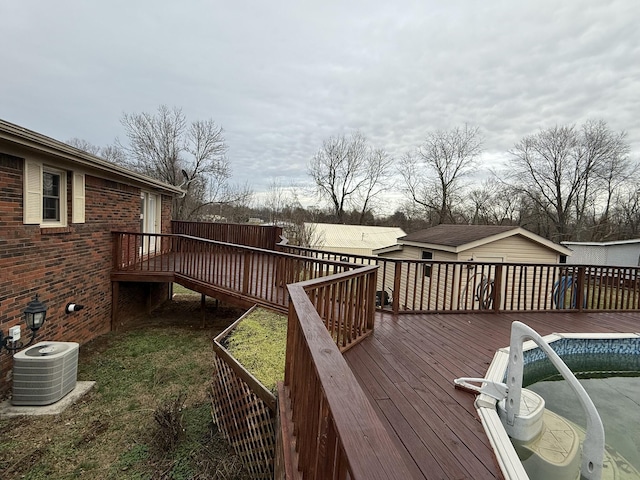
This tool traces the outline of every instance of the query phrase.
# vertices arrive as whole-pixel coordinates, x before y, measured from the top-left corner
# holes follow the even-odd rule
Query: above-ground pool
[[[593,401],[603,421],[605,432],[606,451],[602,478],[640,478],[640,383],[640,336],[633,334],[610,335],[598,334],[554,334],[543,338],[574,373]],[[583,439],[586,423],[586,417],[577,397],[562,378],[541,349],[533,341],[525,342],[523,352],[524,373],[523,386],[542,396],[546,406],[545,421],[553,425],[551,438],[563,436]],[[570,465],[561,465],[562,454],[558,456],[558,464],[541,462],[537,458],[533,458],[540,447],[532,448],[509,439],[496,412],[496,400],[486,395],[480,395],[476,402],[477,409],[506,478],[520,479],[575,478],[579,475],[580,462]],[[505,383],[509,350],[507,346],[497,352],[485,378],[490,381]],[[563,449],[571,441],[566,440],[554,442],[553,448]],[[554,451],[546,457],[554,460]]]

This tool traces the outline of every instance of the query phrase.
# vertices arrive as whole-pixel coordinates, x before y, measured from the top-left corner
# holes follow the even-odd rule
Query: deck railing
[[[396,313],[419,313],[527,311],[552,311],[560,309],[573,311],[640,310],[640,267],[617,267],[557,264],[530,264],[410,260],[340,254],[282,245],[279,252],[183,235],[144,234],[115,232],[114,247],[114,271],[173,272],[196,281],[211,284],[285,308],[288,300],[283,292],[284,285],[369,266],[378,266],[376,296],[378,309],[391,309]]]
[[[311,258],[275,251],[221,242],[183,235],[147,234],[123,232],[114,232],[114,272],[143,275],[173,274],[177,279],[188,280],[191,285],[214,286],[218,291],[222,290],[286,312],[288,301],[285,287],[289,284],[352,270],[359,266],[342,262]]]
[[[350,336],[353,344],[371,331],[375,301],[376,268],[369,267],[327,278],[289,285],[290,303],[284,388],[280,389],[280,404],[289,407],[282,410],[280,443],[277,449],[284,456],[284,460],[275,462],[291,475],[309,479],[382,479],[411,478],[392,441],[336,344],[336,328],[344,333],[337,333],[338,339]],[[329,313],[338,311],[346,313],[342,318]],[[293,437],[295,449],[288,448]]]
[[[379,266],[377,285],[379,309],[391,308],[395,313],[421,313],[525,311],[552,311],[560,309],[577,311],[640,310],[640,267],[615,267],[557,264],[528,264],[473,262],[451,262],[431,260],[413,260],[343,254],[286,245],[278,245],[282,251],[318,259],[339,260],[355,264]]]
[[[640,268],[554,265],[503,264],[392,259],[338,254],[291,247],[280,247],[284,253],[182,235],[154,235],[116,232],[114,242],[114,270],[136,273],[170,272],[195,284],[212,285],[278,308],[288,306],[289,324],[284,384],[281,388],[281,443],[277,450],[288,458],[283,467],[295,476],[298,471],[306,479],[339,478],[409,478],[409,474],[392,441],[342,355],[344,351],[372,333],[374,308],[392,308],[396,313],[525,310],[640,310]],[[380,293],[391,291],[389,306]]]
[[[282,228],[277,226],[268,226],[222,223],[192,222],[172,220],[171,226],[173,234],[182,234],[217,241],[271,250],[274,250],[282,235]]]

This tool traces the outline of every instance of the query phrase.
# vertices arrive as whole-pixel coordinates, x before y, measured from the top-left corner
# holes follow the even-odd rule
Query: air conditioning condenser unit
[[[42,406],[55,403],[74,389],[76,385],[79,344],[74,342],[40,342],[14,355],[12,404],[23,406]]]

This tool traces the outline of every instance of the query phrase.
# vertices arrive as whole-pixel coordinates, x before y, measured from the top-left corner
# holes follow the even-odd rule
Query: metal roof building
[[[562,242],[563,245],[571,249],[573,253],[566,263],[575,264],[585,264],[615,266],[640,266],[640,239],[633,239],[631,240],[605,242]]]
[[[348,254],[361,255],[372,255],[373,250],[397,244],[397,239],[406,234],[400,227],[389,227],[333,224],[313,223],[305,223],[305,227],[311,232],[311,246],[317,249]]]

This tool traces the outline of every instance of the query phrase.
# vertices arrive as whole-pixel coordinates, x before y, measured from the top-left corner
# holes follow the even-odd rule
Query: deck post
[[[576,303],[575,307],[579,312],[583,310],[585,297],[585,266],[579,266],[578,268],[575,287],[576,291]]]
[[[394,285],[392,295],[392,303],[393,313],[397,315],[399,313],[400,295],[401,282],[402,266],[402,262],[394,261]]]
[[[366,329],[371,332],[374,328],[375,318],[376,293],[377,279],[377,274],[378,270],[376,269],[373,276],[367,283],[367,295],[368,305],[374,306],[367,308],[367,312]]]
[[[250,280],[251,274],[251,267],[252,251],[245,251],[243,257],[243,272],[242,293],[246,295],[249,291]]]
[[[503,268],[502,264],[496,264],[494,280],[493,297],[493,309],[494,313],[499,313],[500,311],[502,295],[502,286]]]

